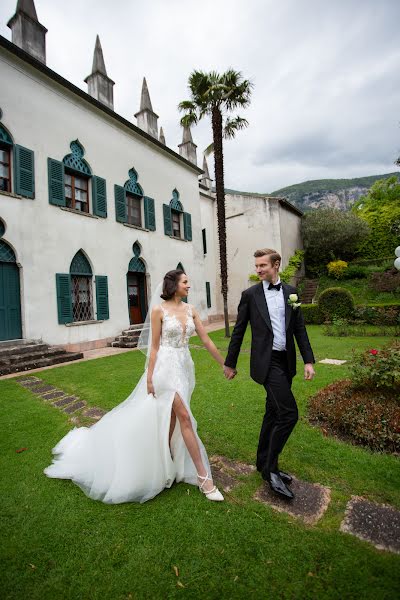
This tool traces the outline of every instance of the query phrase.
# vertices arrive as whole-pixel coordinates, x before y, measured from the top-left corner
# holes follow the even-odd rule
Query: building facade
[[[129,325],[143,322],[152,292],[166,271],[182,266],[191,279],[190,302],[196,305],[204,322],[221,314],[218,247],[215,198],[206,162],[201,170],[197,165],[196,147],[189,129],[184,129],[178,153],[168,147],[152,106],[146,80],[143,84],[136,126],[119,115],[113,109],[113,82],[107,75],[99,38],[95,45],[92,72],[86,79],[88,93],[76,87],[46,66],[45,41],[46,29],[38,20],[33,0],[18,0],[16,13],[9,21],[13,41],[0,37],[0,63],[2,87],[0,108],[0,340],[33,339],[74,349],[84,350],[105,345]],[[282,251],[285,261],[302,244],[299,235],[300,213],[274,199],[241,197],[227,195],[227,219],[230,289],[230,311],[234,314],[241,291],[248,286],[248,276],[252,269],[252,252],[255,247],[271,246]]]

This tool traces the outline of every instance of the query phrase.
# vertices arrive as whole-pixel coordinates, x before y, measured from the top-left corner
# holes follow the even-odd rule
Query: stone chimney
[[[35,7],[33,0],[18,0],[15,15],[6,23],[12,32],[12,43],[13,43],[42,63],[46,64],[46,50],[45,37],[48,30],[43,25],[39,23]]]
[[[206,158],[204,154],[203,161],[203,167],[202,167],[204,172],[200,178],[200,182],[210,190],[212,189],[212,179],[210,178],[208,166]]]
[[[159,140],[162,144],[166,145],[165,135],[164,134],[163,129],[161,126],[159,136]]]
[[[197,165],[197,157],[196,150],[197,146],[193,142],[191,131],[189,127],[183,126],[183,135],[182,142],[179,146],[179,154],[186,159],[192,163]]]
[[[86,77],[84,81],[88,84],[88,94],[90,95],[109,108],[114,110],[113,101],[113,87],[115,82],[108,77],[107,74],[100,40],[97,34],[93,59],[92,71],[90,75]]]
[[[141,129],[149,134],[158,140],[158,115],[153,111],[148,88],[147,85],[146,78],[143,78],[142,90],[141,95],[140,110],[134,115],[137,119],[137,126]]]

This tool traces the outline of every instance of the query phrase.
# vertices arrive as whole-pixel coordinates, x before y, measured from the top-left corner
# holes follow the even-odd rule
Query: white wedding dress
[[[186,324],[182,323],[175,315],[170,314],[161,303],[163,318],[160,344],[153,373],[154,396],[147,393],[147,369],[128,398],[105,415],[91,427],[74,427],[53,449],[54,458],[52,464],[43,471],[50,478],[70,479],[83,490],[86,495],[93,499],[112,504],[127,502],[145,502],[172,485],[174,481],[197,485],[196,469],[185,445],[177,418],[170,446],[169,437],[172,405],[177,392],[189,413],[198,442],[205,470],[210,474],[210,467],[206,451],[197,433],[197,424],[190,410],[190,401],[195,384],[194,365],[188,346],[189,340],[195,329],[191,306],[187,305]]]

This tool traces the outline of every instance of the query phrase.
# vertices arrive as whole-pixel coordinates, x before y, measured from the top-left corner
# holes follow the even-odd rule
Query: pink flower
[[[379,352],[375,349],[371,349],[370,352],[371,355],[376,356],[378,353]]]

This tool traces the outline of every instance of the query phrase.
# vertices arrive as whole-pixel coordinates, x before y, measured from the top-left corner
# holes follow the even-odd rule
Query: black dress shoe
[[[288,488],[282,480],[278,473],[273,473],[271,472],[268,478],[266,478],[272,491],[282,497],[284,497],[287,499],[293,499],[294,495],[292,491]]]
[[[292,476],[287,473],[282,471],[278,471],[280,477],[285,484],[289,484],[291,483],[293,479]]]

